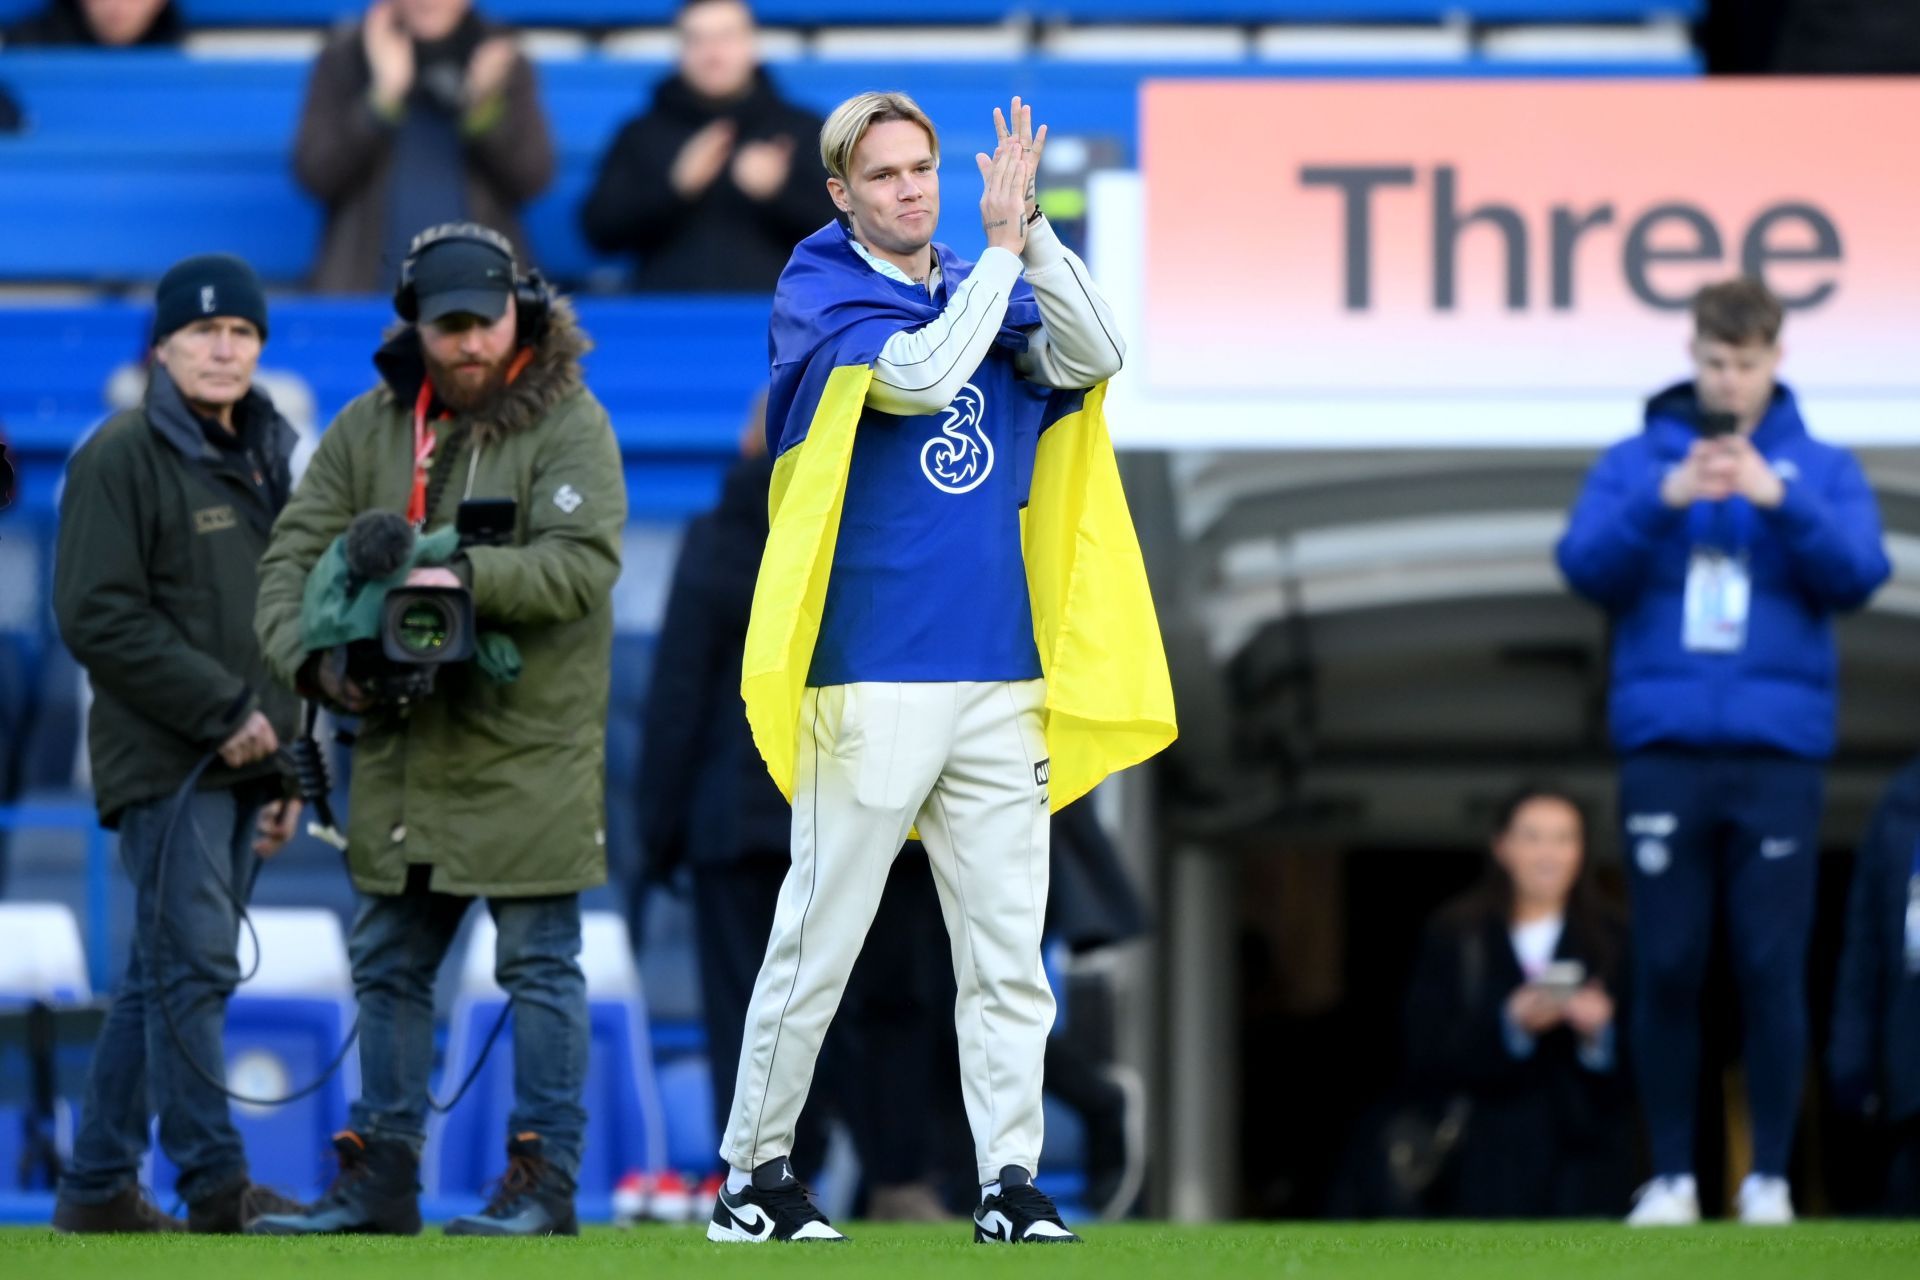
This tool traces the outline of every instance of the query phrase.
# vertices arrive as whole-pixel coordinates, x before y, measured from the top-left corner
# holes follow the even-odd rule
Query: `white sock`
[[[726,1191],[736,1194],[745,1189],[751,1184],[752,1176],[751,1171],[744,1171],[737,1168],[729,1168],[726,1184]]]
[[[987,1198],[1001,1194],[1002,1189],[1002,1183],[998,1180],[982,1185],[982,1204]]]

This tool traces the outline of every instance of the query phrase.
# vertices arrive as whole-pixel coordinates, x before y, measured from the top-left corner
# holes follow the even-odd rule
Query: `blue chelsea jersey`
[[[858,424],[829,585],[808,681],[813,687],[858,682],[995,681],[1040,677],[1020,535],[1020,513],[1027,500],[1035,451],[1050,391],[1019,377],[1011,350],[997,344],[948,406],[938,413],[906,418],[867,408]]]

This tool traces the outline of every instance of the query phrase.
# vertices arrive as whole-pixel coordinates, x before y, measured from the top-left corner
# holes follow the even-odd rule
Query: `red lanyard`
[[[427,414],[433,396],[431,382],[424,381],[416,402],[414,417],[414,458],[413,483],[406,517],[416,530],[424,529],[428,516],[427,507],[427,494],[432,455],[437,442],[437,433],[427,425]]]
[[[437,441],[437,433],[428,425],[427,416],[433,397],[431,380],[423,380],[414,411],[414,460],[413,483],[407,515],[416,530],[424,530],[429,514],[427,510],[427,491],[432,458]],[[533,348],[523,348],[509,365],[505,381],[506,385],[512,385],[533,360]],[[441,419],[451,418],[451,414],[443,413]]]

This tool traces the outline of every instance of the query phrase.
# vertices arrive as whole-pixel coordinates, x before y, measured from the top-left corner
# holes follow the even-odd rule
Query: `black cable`
[[[155,949],[149,976],[164,1021],[177,1052],[196,1075],[231,1101],[264,1108],[284,1106],[318,1093],[340,1069],[359,1036],[360,1021],[358,1014],[335,1056],[312,1082],[280,1098],[258,1098],[233,1091],[223,1077],[216,1075],[194,1056],[178,1027],[161,975],[160,945],[171,937],[163,911],[168,861],[177,825],[201,778],[216,759],[218,752],[209,752],[199,760],[173,796],[155,855],[155,895],[150,925]],[[194,827],[202,857],[254,943],[255,955],[252,969],[239,980],[242,985],[258,974],[262,953],[258,934],[245,903]],[[513,999],[509,996],[487,1037],[479,1056],[451,1099],[443,1104],[428,1094],[429,1108],[444,1115],[458,1105],[478,1078],[512,1011]]]

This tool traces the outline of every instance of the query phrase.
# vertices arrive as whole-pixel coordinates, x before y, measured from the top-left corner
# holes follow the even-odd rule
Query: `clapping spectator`
[[[362,21],[337,33],[316,60],[294,152],[295,172],[301,184],[327,206],[326,228],[311,287],[322,292],[372,292],[392,287],[413,235],[427,226],[471,220],[498,229],[527,253],[517,211],[552,180],[554,155],[531,64],[507,30],[482,18],[467,0],[380,0]]]
[[[650,292],[771,292],[796,243],[834,218],[818,153],[819,117],[782,99],[756,57],[753,17],[743,0],[686,0],[676,21],[681,45],[678,72],[658,86],[650,110],[625,125],[609,149],[581,216],[585,236],[601,252],[637,255],[634,289]]]
[[[174,0],[53,0],[44,11],[7,27],[3,44],[9,48],[84,46],[107,47],[155,47],[179,45],[186,27]]]

